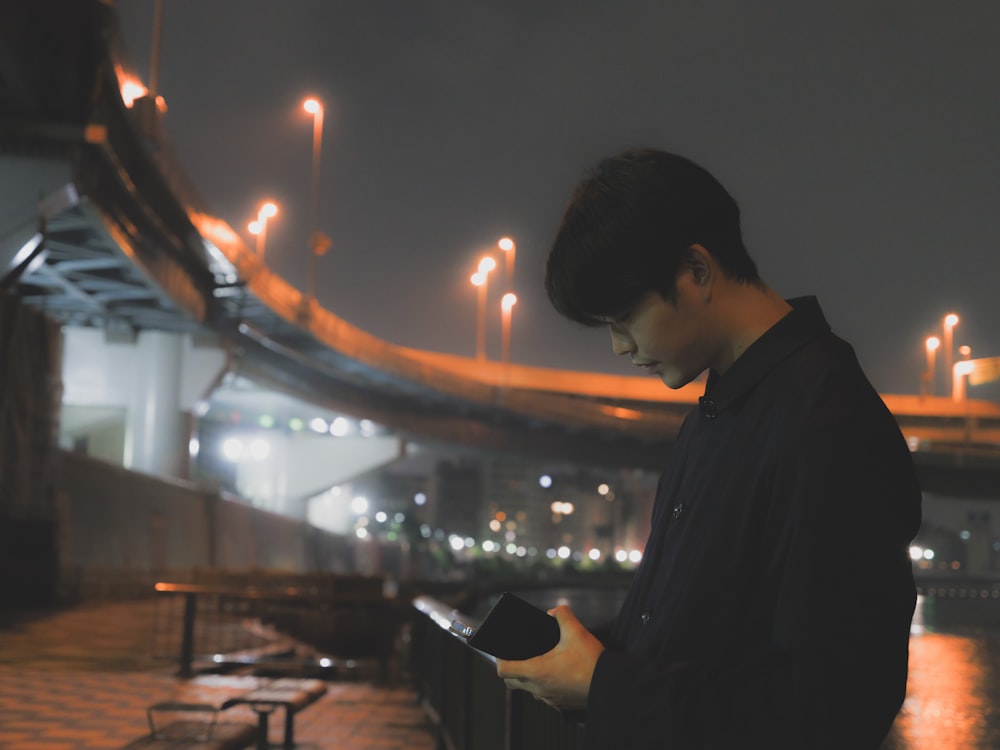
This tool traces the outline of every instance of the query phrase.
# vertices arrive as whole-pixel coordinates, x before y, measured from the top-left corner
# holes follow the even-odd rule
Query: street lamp
[[[498,242],[498,246],[504,253],[504,259],[505,283],[508,289],[512,288],[516,247],[514,242],[510,237],[504,236]]]
[[[480,261],[476,271],[470,278],[472,284],[478,288],[477,321],[476,350],[476,358],[482,361],[486,359],[485,343],[486,333],[486,310],[488,279],[488,275],[496,266],[496,260],[491,256],[484,256]]]
[[[943,344],[945,360],[945,369],[946,377],[951,376],[953,365],[953,331],[955,327],[959,322],[959,315],[952,313],[947,313],[943,319]]]
[[[278,212],[278,207],[273,201],[265,201],[259,208],[256,220],[252,221],[248,224],[248,231],[252,234],[256,236],[256,252],[260,260],[263,261],[266,248],[266,237],[268,220],[276,216]]]
[[[309,230],[309,245],[310,255],[307,280],[307,299],[315,298],[315,280],[317,259],[329,249],[331,242],[329,238],[318,230],[318,210],[319,182],[324,114],[324,107],[318,99],[310,97],[303,102],[303,109],[313,116],[312,169],[310,197]]]
[[[970,360],[963,360],[958,362],[953,366],[952,379],[952,400],[956,402],[963,402],[966,398],[966,378],[975,371],[975,363]]]
[[[504,294],[501,300],[502,326],[502,341],[501,360],[505,365],[509,362],[510,356],[511,323],[512,315],[512,309],[517,302],[517,298],[515,294],[509,292]]]
[[[935,336],[929,336],[925,342],[925,346],[927,357],[927,368],[923,377],[925,395],[934,395],[935,389],[935,374],[936,352],[940,345],[940,340]]]

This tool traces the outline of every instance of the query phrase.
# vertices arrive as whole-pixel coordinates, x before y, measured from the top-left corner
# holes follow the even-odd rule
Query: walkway
[[[145,709],[152,703],[167,700],[219,703],[255,684],[258,677],[208,675],[186,680],[174,676],[177,666],[152,657],[150,643],[154,606],[149,602],[91,604],[65,611],[13,622],[0,613],[0,747],[4,750],[113,750],[148,732]],[[436,740],[412,689],[403,684],[385,687],[359,680],[328,683],[328,694],[296,717],[295,734],[299,750],[434,749]],[[225,720],[242,719],[255,723],[254,714],[237,706],[224,714]],[[271,742],[280,743],[283,723],[281,718],[271,722]]]

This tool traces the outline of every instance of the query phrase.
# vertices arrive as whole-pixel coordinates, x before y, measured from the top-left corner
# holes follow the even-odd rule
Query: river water
[[[920,596],[911,629],[910,654],[910,672],[904,705],[882,750],[997,750],[1000,746],[1000,603],[996,600],[954,600]]]
[[[909,677],[905,702],[881,750],[1000,750],[1000,600],[958,600],[919,596],[911,630]],[[624,594],[620,592],[575,590],[519,591],[523,597],[545,609],[560,603],[569,604],[585,624],[592,625],[607,619],[616,612]]]

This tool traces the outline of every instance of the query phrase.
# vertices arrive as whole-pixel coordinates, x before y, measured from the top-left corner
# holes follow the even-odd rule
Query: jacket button
[[[703,416],[707,419],[715,419],[718,414],[718,409],[716,404],[714,401],[703,396],[699,398],[699,406]]]
[[[684,506],[683,501],[675,505],[672,510],[672,518],[676,519],[682,514],[684,510]]]
[[[650,622],[651,618],[651,613],[648,609],[641,614],[640,620],[642,625],[646,625]]]

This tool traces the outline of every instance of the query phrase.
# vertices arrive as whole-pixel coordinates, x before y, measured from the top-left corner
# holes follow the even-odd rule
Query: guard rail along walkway
[[[471,648],[449,628],[454,618],[478,627],[477,620],[431,597],[421,596],[413,600],[416,611],[411,636],[412,672],[424,710],[437,727],[441,746],[450,750],[576,750],[582,746],[582,726],[522,691],[510,691],[496,673],[495,658]]]

